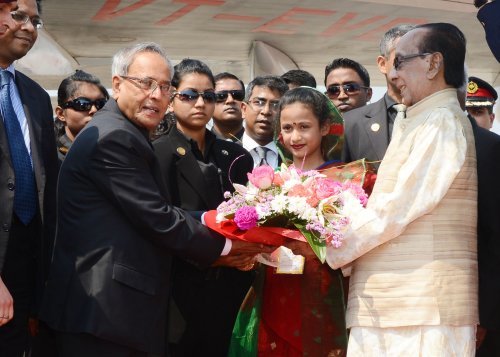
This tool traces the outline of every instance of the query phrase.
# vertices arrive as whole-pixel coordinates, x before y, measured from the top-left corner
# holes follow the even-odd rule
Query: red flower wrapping
[[[205,224],[211,229],[219,233],[232,240],[239,240],[275,246],[282,246],[288,238],[302,241],[306,241],[303,235],[297,230],[275,227],[255,227],[245,231],[240,230],[234,222],[233,220],[228,220],[218,223],[216,222],[217,210],[209,210],[204,216]]]

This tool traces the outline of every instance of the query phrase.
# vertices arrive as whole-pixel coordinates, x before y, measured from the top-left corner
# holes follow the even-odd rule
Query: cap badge
[[[476,82],[470,81],[467,86],[467,93],[472,94],[476,93],[478,90],[478,86]]]

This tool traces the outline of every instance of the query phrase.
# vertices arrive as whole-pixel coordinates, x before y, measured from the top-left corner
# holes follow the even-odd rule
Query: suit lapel
[[[7,161],[12,169],[13,169],[13,167],[10,156],[10,151],[7,140],[7,136],[5,130],[3,119],[0,114],[0,158]]]
[[[388,145],[387,111],[386,111],[384,98],[380,99],[366,115],[366,119],[364,128],[372,146],[373,152],[375,152],[378,160],[382,160]]]
[[[192,188],[198,195],[206,205],[208,207],[213,207],[210,192],[212,192],[214,188],[209,187],[200,168],[197,160],[191,150],[190,146],[185,139],[181,141],[178,135],[183,135],[175,130],[174,129],[171,136],[170,134],[170,142],[172,146],[172,152],[177,157],[176,164],[177,170],[179,174]]]
[[[39,105],[20,75],[16,70],[16,83],[19,93],[28,125],[30,137],[31,154],[38,192],[38,197],[41,217],[44,217],[43,204],[44,199],[43,194],[45,191],[45,171],[43,163],[42,150],[42,144],[40,140],[42,136],[42,130],[40,121],[38,117],[36,117],[36,109]],[[32,111],[29,109],[31,108],[35,109]]]

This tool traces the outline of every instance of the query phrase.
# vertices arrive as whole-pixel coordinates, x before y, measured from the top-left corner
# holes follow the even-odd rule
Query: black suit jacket
[[[172,348],[173,356],[192,356],[205,354],[211,356],[227,356],[232,329],[240,306],[254,278],[253,272],[244,272],[230,268],[213,268],[202,271],[186,262],[176,259],[174,265],[172,294],[186,323],[186,328],[182,336]],[[154,141],[155,152],[159,162],[164,182],[172,194],[172,202],[177,206],[190,211],[195,217],[199,217],[201,212],[216,208],[224,200],[223,193],[235,191],[231,183],[245,184],[247,180],[247,173],[253,169],[253,161],[251,155],[240,146],[229,141],[217,139],[211,131],[205,131],[205,154],[201,154],[195,141],[187,138],[173,126],[167,134]],[[202,161],[201,168],[198,160]]]
[[[223,237],[210,231],[181,210],[170,205],[169,195],[162,183],[157,160],[145,130],[136,126],[121,113],[115,100],[111,99],[76,138],[61,167],[58,188],[58,216],[56,240],[52,265],[41,313],[42,319],[56,330],[76,333],[84,332],[112,342],[155,354],[163,354],[165,341],[171,255],[176,254],[200,266],[209,266],[220,254],[226,241]]]
[[[500,218],[500,190],[498,186],[500,175],[500,136],[478,126],[473,118],[471,120],[475,138],[477,161],[478,183],[478,256],[479,278],[479,302],[480,324],[487,329],[500,331]]]
[[[218,171],[218,175],[206,175],[201,169],[193,152],[194,141],[190,141],[173,126],[167,134],[162,136],[153,142],[156,155],[158,159],[164,183],[171,193],[173,203],[184,209],[194,211],[215,209],[224,199],[222,194],[226,191],[234,191],[231,182],[244,184],[248,181],[247,173],[252,171],[253,163],[251,155],[239,145],[229,141],[218,139],[210,131],[206,131],[206,151],[209,156],[207,161],[211,162]],[[212,177],[216,176],[216,180]]]
[[[342,154],[342,162],[349,162],[364,158],[368,161],[379,161],[383,159],[389,143],[388,134],[387,111],[385,96],[376,102],[359,108],[354,109],[343,114],[344,120],[344,144]],[[378,168],[379,164],[373,165]]]
[[[42,227],[39,233],[38,245],[40,249],[38,253],[39,260],[38,281],[40,288],[46,275],[46,269],[55,232],[55,204],[58,164],[53,124],[52,109],[49,97],[45,90],[32,80],[20,72],[16,71],[15,78],[16,85],[20,95],[29,128],[33,165],[38,195],[39,215],[42,223]],[[13,166],[10,157],[9,147],[2,118],[0,118],[0,183],[0,242],[0,273],[5,261],[8,240],[16,237],[10,237],[10,229],[12,222],[15,185],[16,184]]]

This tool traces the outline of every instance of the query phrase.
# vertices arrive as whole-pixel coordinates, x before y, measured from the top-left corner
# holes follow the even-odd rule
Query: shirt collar
[[[11,64],[5,69],[4,70],[8,71],[12,74],[14,79],[15,79],[15,67],[13,62],[12,64]]]
[[[387,110],[388,109],[392,108],[394,105],[398,104],[394,99],[389,96],[387,92],[386,93],[384,96],[384,99]]]
[[[243,133],[242,139],[243,147],[249,152],[258,146],[262,146],[267,148],[274,152],[277,156],[278,154],[278,150],[276,145],[274,141],[272,141],[265,145],[260,145],[245,132]]]

